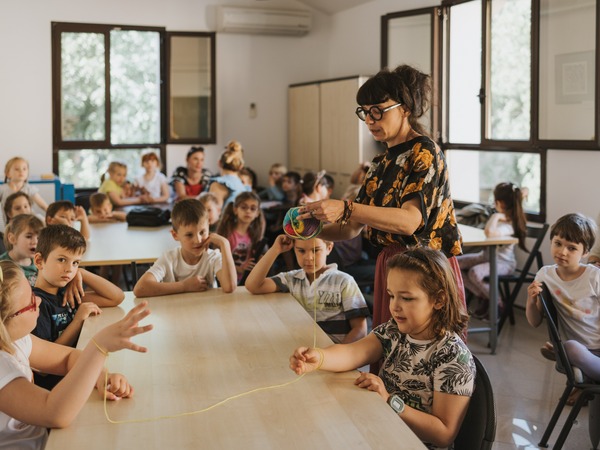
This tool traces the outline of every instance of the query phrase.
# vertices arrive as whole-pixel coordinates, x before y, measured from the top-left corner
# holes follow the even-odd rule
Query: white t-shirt
[[[44,447],[47,439],[48,434],[46,428],[23,423],[0,411],[0,449],[40,449]],[[29,362],[29,358],[32,348],[32,343],[31,336],[27,335],[13,343],[16,353],[12,355],[4,351],[0,351],[0,390],[16,378],[23,377],[31,382],[33,375]]]
[[[561,280],[556,271],[556,265],[543,266],[536,275],[536,281],[544,282],[548,287],[557,310],[558,316],[559,328],[566,339],[575,340],[581,343],[591,350],[600,350],[600,269],[591,265],[587,265],[584,273],[574,280],[568,281]]]
[[[198,264],[194,265],[190,265],[185,262],[181,254],[181,247],[177,247],[162,254],[148,271],[155,277],[158,282],[173,282],[185,280],[193,276],[201,276],[205,277],[209,286],[217,287],[216,273],[220,271],[222,266],[222,257],[219,250],[207,249],[203,254]]]
[[[154,178],[148,181],[144,179],[144,174],[138,176],[136,180],[136,184],[141,188],[145,188],[148,193],[151,197],[161,197],[161,187],[163,183],[167,185],[167,180],[164,174],[156,170]]]

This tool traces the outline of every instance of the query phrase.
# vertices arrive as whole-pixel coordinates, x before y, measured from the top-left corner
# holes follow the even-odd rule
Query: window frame
[[[166,95],[165,111],[164,118],[166,122],[165,133],[165,140],[167,144],[215,144],[217,128],[216,125],[216,59],[216,32],[192,32],[178,31],[176,32],[166,32],[166,39],[164,63],[165,67],[166,82],[164,84]],[[211,72],[210,76],[211,88],[211,97],[210,106],[211,110],[210,117],[211,124],[209,128],[210,135],[207,139],[172,138],[170,118],[171,116],[171,84],[170,75],[171,69],[170,65],[171,59],[171,49],[172,43],[171,38],[179,36],[190,37],[206,37],[210,38],[211,64]]]
[[[449,30],[451,26],[451,11],[453,6],[467,3],[474,0],[442,0],[441,5],[430,9],[437,12],[441,33],[437,43],[442,50],[434,57],[432,79],[434,90],[440,93],[438,102],[433,102],[437,111],[432,116],[440,116],[439,130],[432,130],[440,146],[444,151],[454,149],[462,150],[514,152],[539,154],[541,159],[540,202],[540,210],[538,214],[528,214],[528,219],[535,222],[545,222],[547,207],[547,151],[552,150],[600,150],[600,60],[599,56],[600,28],[600,1],[596,0],[596,45],[594,49],[595,59],[595,137],[591,140],[561,140],[539,139],[540,65],[540,26],[541,0],[531,0],[531,74],[530,135],[528,140],[500,140],[488,138],[487,130],[490,119],[488,104],[490,100],[488,95],[490,78],[491,0],[482,0],[482,41],[480,102],[481,106],[481,142],[477,144],[467,144],[449,141],[449,69]],[[386,67],[388,46],[387,42],[388,26],[387,22],[392,18],[419,14],[423,14],[428,8],[391,13],[381,16],[381,68]],[[455,201],[457,207],[463,206],[467,202]],[[432,56],[436,51],[432,46]]]
[[[164,49],[165,27],[159,27],[99,24],[61,22],[51,22],[52,42],[52,100],[53,122],[52,126],[53,134],[52,164],[54,173],[59,174],[59,151],[75,151],[87,149],[137,149],[152,148],[159,149],[161,160],[166,161],[165,129],[166,125],[164,112],[165,108],[165,93],[164,84],[165,76]],[[110,142],[111,112],[110,85],[110,51],[105,51],[105,139],[90,141],[72,140],[66,141],[62,139],[62,105],[61,88],[62,84],[61,63],[61,32],[99,33],[105,36],[105,48],[110,50],[110,31],[114,29],[140,31],[150,31],[159,33],[160,39],[160,75],[161,79],[160,94],[161,130],[159,143],[120,144],[114,145]]]

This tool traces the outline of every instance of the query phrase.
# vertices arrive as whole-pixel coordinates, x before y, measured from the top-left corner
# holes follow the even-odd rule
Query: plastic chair
[[[516,270],[514,274],[498,276],[499,293],[504,303],[504,308],[498,326],[498,332],[499,334],[507,318],[509,319],[511,325],[515,324],[513,305],[517,298],[521,288],[526,283],[530,283],[534,280],[536,272],[532,272],[533,263],[536,262],[538,270],[544,265],[540,248],[548,229],[549,225],[545,223],[540,227],[527,226],[527,237],[535,239],[534,243],[526,260],[521,268]]]
[[[580,369],[571,365],[561,339],[557,325],[557,312],[548,289],[544,283],[542,292],[539,297],[543,308],[543,312],[545,316],[550,339],[553,344],[556,356],[556,369],[567,376],[566,386],[539,444],[540,447],[547,447],[549,439],[573,388],[577,388],[582,391],[565,422],[553,449],[561,449],[574,423],[581,408],[586,400],[593,399],[589,421],[589,435],[594,449],[596,449],[600,438],[597,432],[597,423],[594,418],[598,409],[600,389],[600,384],[585,382]]]
[[[467,412],[454,443],[454,449],[485,450],[490,450],[495,439],[496,429],[496,411],[495,404],[491,382],[485,369],[481,362],[473,355],[474,360],[476,367],[476,374],[474,391],[471,398]]]

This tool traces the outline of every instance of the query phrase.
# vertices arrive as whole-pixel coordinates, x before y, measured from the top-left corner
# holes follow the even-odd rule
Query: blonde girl
[[[22,192],[29,196],[31,200],[43,210],[47,210],[47,204],[41,196],[37,188],[28,183],[29,167],[28,161],[21,157],[13,157],[6,162],[4,172],[5,176],[4,180],[4,184],[0,185],[0,202],[3,211],[7,198],[12,194],[18,192]],[[0,214],[0,231],[3,231],[5,225],[4,218]]]
[[[526,217],[522,206],[523,196],[522,190],[514,184],[509,182],[504,182],[495,186],[493,193],[496,213],[492,214],[486,223],[484,231],[487,237],[513,236],[518,238],[518,246],[525,251],[528,251],[525,244],[526,232]],[[487,317],[489,309],[489,284],[487,280],[490,274],[489,256],[487,251],[457,256],[459,266],[466,274],[463,279],[464,286],[478,298],[478,306],[474,308],[473,316],[481,318]],[[497,275],[508,275],[514,273],[517,263],[515,253],[515,244],[499,246],[497,253]],[[499,300],[500,306],[502,306],[501,298]]]
[[[14,262],[20,266],[31,286],[35,285],[38,271],[33,259],[35,254],[39,233],[44,226],[43,222],[34,215],[26,214],[22,214],[15,217],[5,229],[4,243],[7,251],[0,255],[0,260],[9,260]]]
[[[157,154],[153,152],[143,154],[141,164],[145,171],[145,173],[137,177],[135,181],[135,185],[142,195],[147,195],[150,203],[162,203],[167,202],[170,196],[169,187],[165,175],[160,172],[161,164],[160,160]]]
[[[473,389],[475,366],[471,353],[459,336],[469,320],[458,293],[452,269],[447,259],[441,252],[428,248],[418,248],[390,257],[387,267],[387,290],[390,296],[390,319],[377,327],[365,338],[350,344],[337,344],[324,349],[299,347],[290,358],[290,368],[299,375],[319,369],[337,372],[347,371],[384,359],[378,374],[363,373],[353,382],[356,386],[375,392],[385,400],[420,439],[431,449],[447,448],[453,443],[466,412]]]
[[[11,261],[0,261],[0,442],[8,448],[43,448],[48,436],[47,428],[60,428],[68,426],[75,418],[88,399],[94,387],[103,393],[105,382],[104,365],[108,354],[125,348],[140,352],[147,352],[146,348],[134,344],[129,338],[153,329],[151,325],[139,326],[138,322],[146,317],[150,312],[146,307],[147,303],[143,302],[136,306],[121,320],[99,331],[81,351],[39,339],[29,333],[35,328],[39,312],[40,298],[35,296],[21,269]],[[107,398],[111,400],[131,397],[134,391],[122,374],[108,374]],[[33,384],[31,367],[46,373],[66,376],[51,392]]]
[[[127,165],[117,161],[112,161],[107,168],[108,177],[107,179],[104,173],[101,178],[102,183],[98,191],[98,192],[107,194],[114,206],[126,206],[130,205],[148,203],[149,199],[148,195],[143,195],[136,197],[127,196],[127,192],[125,191],[127,172]]]
[[[256,262],[256,256],[260,254],[263,249],[259,248],[265,232],[265,220],[261,210],[259,197],[254,192],[241,192],[233,202],[227,205],[217,228],[217,233],[229,240],[234,261],[236,268],[238,285],[242,285],[245,277],[254,266]]]
[[[222,206],[225,207],[234,200],[239,193],[251,191],[251,187],[244,184],[240,177],[240,172],[244,166],[243,151],[241,144],[236,141],[230,141],[219,160],[220,175],[211,179],[209,186],[208,191],[216,196]]]

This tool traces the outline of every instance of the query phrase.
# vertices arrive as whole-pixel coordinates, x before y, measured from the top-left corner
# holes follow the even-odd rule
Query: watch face
[[[390,400],[390,405],[393,410],[397,412],[401,412],[402,411],[404,407],[404,403],[402,399],[398,396],[397,395],[393,395]]]

